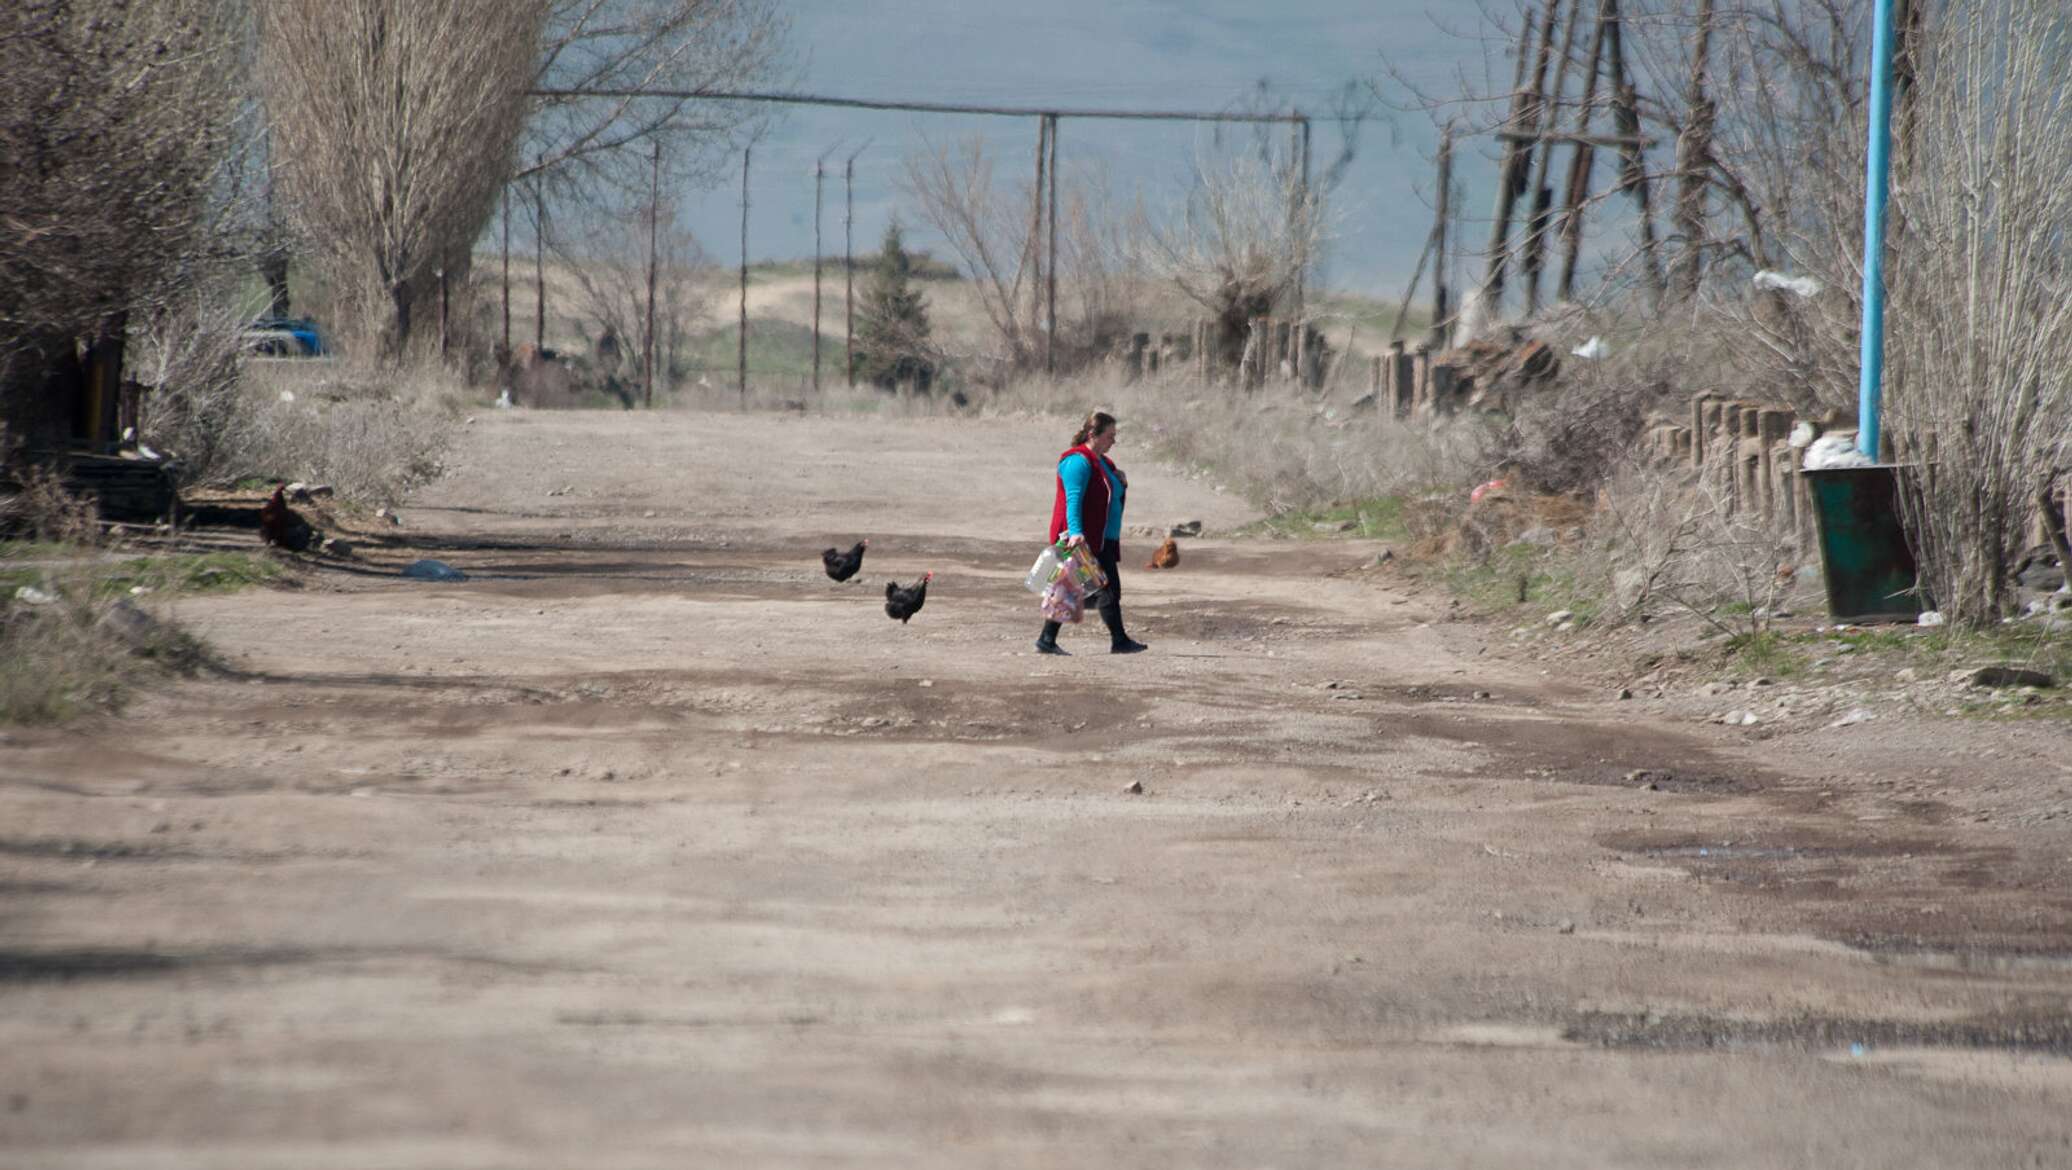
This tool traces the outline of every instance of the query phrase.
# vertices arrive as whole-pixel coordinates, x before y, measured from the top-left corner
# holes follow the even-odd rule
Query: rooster
[[[259,526],[262,542],[267,545],[285,548],[294,551],[305,551],[312,546],[315,534],[313,528],[284,500],[285,484],[276,485],[274,493],[261,507],[259,513]]]
[[[1179,562],[1180,556],[1176,539],[1169,535],[1158,548],[1146,566],[1147,569],[1157,570],[1175,568]]]
[[[859,541],[845,553],[831,547],[822,553],[824,567],[828,577],[837,583],[848,581],[859,571],[869,542],[865,539]]]
[[[887,582],[885,610],[888,616],[906,623],[924,607],[927,587],[933,576],[932,571],[926,573],[911,587],[903,587],[894,582]]]

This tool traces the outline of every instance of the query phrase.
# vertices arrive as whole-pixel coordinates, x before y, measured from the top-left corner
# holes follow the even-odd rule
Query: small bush
[[[1614,616],[1622,620],[1665,608],[1685,610],[1728,635],[1751,636],[1765,632],[1774,613],[1792,597],[1801,579],[1793,542],[1751,511],[1732,509],[1717,487],[1721,477],[1706,471],[1629,464],[1604,487],[1579,560],[1586,569],[1585,589],[1614,600]]]
[[[185,296],[175,309],[146,323],[137,337],[133,366],[138,381],[157,388],[142,399],[141,433],[154,448],[177,456],[179,476],[184,483],[217,482],[221,476],[237,474],[240,469],[231,465],[250,444],[250,416],[242,386],[245,326],[262,308],[222,289]]]
[[[346,500],[367,504],[395,504],[411,488],[438,475],[461,409],[480,394],[465,387],[456,376],[434,367],[383,369],[318,363],[272,362],[247,366],[235,402],[222,411],[221,443],[204,482],[228,484],[251,477],[328,483]]]
[[[0,491],[0,536],[26,537],[30,541],[86,545],[96,542],[99,536],[98,511],[93,497],[73,494],[65,488],[61,475],[51,468],[25,464],[11,474],[11,490]]]

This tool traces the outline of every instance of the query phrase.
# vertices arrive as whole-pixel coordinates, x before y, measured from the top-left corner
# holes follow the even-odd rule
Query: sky
[[[1282,7],[1240,0],[799,0],[791,6],[796,91],[876,99],[1157,109],[1223,110],[1265,82],[1278,97],[1310,113],[1327,113],[1330,95],[1349,81],[1389,83],[1386,59],[1421,84],[1452,94],[1458,68],[1480,83],[1485,75],[1480,44],[1445,30],[1478,28],[1481,14],[1472,0],[1298,0]],[[897,187],[905,156],[926,141],[944,142],[982,133],[1003,181],[1027,182],[1037,134],[1035,119],[984,118],[785,106],[756,148],[751,182],[750,254],[756,260],[809,257],[813,249],[813,161],[834,147],[823,222],[830,254],[842,243],[840,159],[869,142],[856,162],[856,247],[874,249],[890,216],[899,215],[913,245],[949,256]],[[1321,282],[1329,288],[1399,296],[1429,232],[1434,132],[1428,114],[1385,109],[1360,132],[1358,156],[1334,197],[1333,240]],[[1118,196],[1142,193],[1153,206],[1178,200],[1208,129],[1185,123],[1136,123],[1065,118],[1058,145],[1066,185],[1078,174],[1099,173]],[[739,179],[688,198],[682,217],[711,257],[731,258],[739,247]],[[1456,168],[1472,207],[1494,168],[1463,159]],[[1320,165],[1337,151],[1338,130],[1319,123],[1312,150]]]

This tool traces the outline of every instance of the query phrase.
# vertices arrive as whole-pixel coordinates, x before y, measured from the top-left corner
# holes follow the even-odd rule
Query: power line
[[[796,93],[578,87],[530,90],[529,96],[557,99],[606,98],[616,99],[645,98],[814,105],[831,107],[933,113],[1021,117],[1056,117],[1137,120],[1301,124],[1313,120],[1302,113],[1263,113],[1008,106],[867,99]]]

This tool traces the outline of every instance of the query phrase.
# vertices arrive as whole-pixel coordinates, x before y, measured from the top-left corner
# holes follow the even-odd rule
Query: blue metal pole
[[[1865,218],[1865,245],[1860,369],[1858,450],[1875,461],[1879,454],[1881,389],[1883,360],[1885,291],[1883,273],[1885,225],[1888,195],[1892,60],[1894,44],[1893,0],[1874,0],[1874,19]]]

